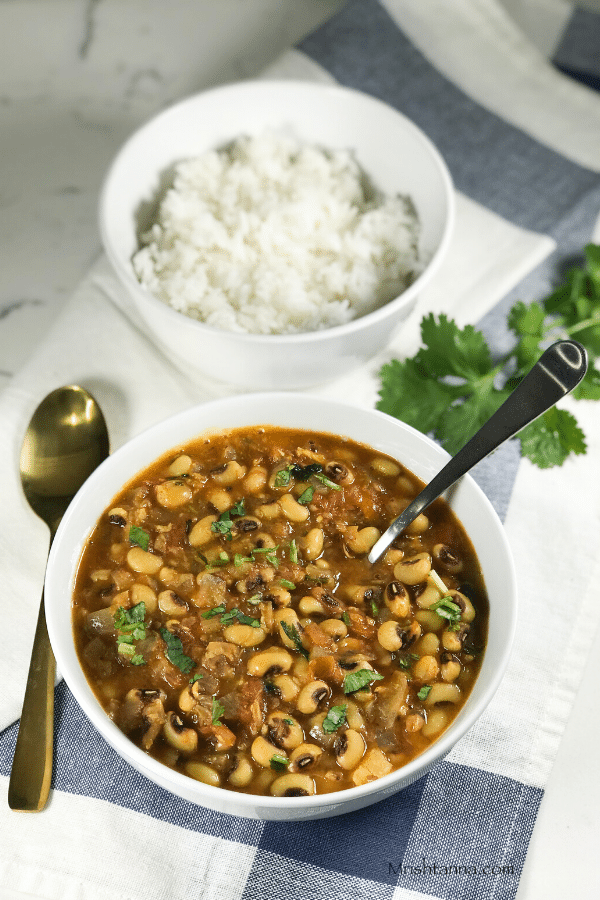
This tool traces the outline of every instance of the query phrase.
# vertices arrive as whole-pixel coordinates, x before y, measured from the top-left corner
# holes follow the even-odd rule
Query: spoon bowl
[[[370,563],[375,563],[391,544],[421,512],[479,462],[505,442],[552,407],[578,385],[587,371],[587,353],[582,345],[572,340],[562,340],[551,345],[500,407],[465,445],[441,470],[402,513],[397,517],[376,542],[368,556]]]
[[[80,386],[70,385],[52,391],[34,411],[24,438],[20,459],[20,474],[24,494],[33,511],[49,526],[51,544],[64,513],[76,493],[95,468],[109,455],[108,431],[102,411],[93,397]],[[53,697],[55,664],[46,626],[43,591],[41,601],[17,742],[9,782],[8,800],[11,810],[38,811],[44,807],[49,793],[52,765]]]

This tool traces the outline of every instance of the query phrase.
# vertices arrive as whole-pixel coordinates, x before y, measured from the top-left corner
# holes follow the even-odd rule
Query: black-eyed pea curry
[[[99,521],[81,557],[73,600],[74,632],[80,660],[89,681],[106,712],[130,739],[160,762],[206,784],[260,795],[297,796],[326,793],[369,783],[406,764],[434,741],[460,710],[479,672],[487,628],[487,599],[472,544],[447,505],[440,499],[415,521],[374,566],[365,557],[385,527],[421,489],[421,482],[394,460],[360,444],[330,435],[270,427],[253,427],[202,438],[163,457],[128,484]]]

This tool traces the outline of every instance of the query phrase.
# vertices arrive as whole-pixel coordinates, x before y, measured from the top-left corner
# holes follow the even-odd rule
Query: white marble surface
[[[106,167],[124,138],[142,121],[166,103],[195,90],[223,80],[255,74],[280,52],[318,24],[339,2],[333,0],[172,0],[167,4],[153,0],[3,0],[0,9],[0,389],[33,352],[63,302],[100,251],[96,219],[97,193]],[[597,748],[600,743],[600,706],[595,685],[597,656],[590,660],[543,802],[518,895],[519,900],[563,900],[566,896],[592,900],[600,895],[600,870],[596,858],[600,819],[600,780],[597,776]],[[532,27],[537,0],[503,0]],[[539,43],[551,47],[553,30],[568,4],[555,0],[556,21],[548,23]],[[18,899],[8,884],[0,888],[2,897]]]

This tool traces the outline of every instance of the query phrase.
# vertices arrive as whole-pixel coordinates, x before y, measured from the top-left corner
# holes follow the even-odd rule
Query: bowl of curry
[[[150,429],[115,452],[88,480],[63,519],[49,558],[45,590],[49,632],[60,670],[87,716],[120,755],[155,783],[190,801],[230,814],[263,819],[299,820],[336,815],[373,803],[421,777],[472,727],[493,696],[507,663],[517,618],[514,568],[503,528],[485,495],[467,475],[450,495],[431,505],[373,566],[366,556],[383,530],[443,464],[448,455],[423,435],[381,413],[304,395],[268,393],[216,401],[186,411]]]

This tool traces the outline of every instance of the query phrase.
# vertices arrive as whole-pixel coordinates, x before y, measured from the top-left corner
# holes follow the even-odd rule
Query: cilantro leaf
[[[309,503],[312,501],[314,493],[314,487],[310,484],[305,490],[298,498],[297,502],[304,505]]]
[[[330,734],[337,730],[346,723],[346,718],[347,704],[335,706],[330,708],[322,723],[323,732]]]
[[[573,415],[565,410],[553,407],[521,431],[517,437],[521,446],[521,453],[541,468],[549,468],[563,463],[570,453],[583,454],[587,451],[585,438]]]
[[[430,609],[438,613],[438,615],[451,622],[455,622],[461,620],[461,609],[459,605],[452,601],[451,596],[445,596],[431,604]]]
[[[352,693],[360,690],[375,681],[382,680],[384,676],[374,670],[362,669],[345,676],[343,689],[345,694]]]
[[[196,665],[194,661],[184,653],[182,643],[180,639],[166,628],[161,628],[160,633],[167,647],[166,657],[185,674],[189,673]]]
[[[222,725],[221,718],[225,711],[225,707],[217,701],[216,695],[213,695],[212,698],[211,717],[212,725],[218,726]]]
[[[288,639],[292,641],[298,651],[307,659],[309,655],[307,649],[303,646],[297,627],[282,620],[280,623],[281,627]]]
[[[137,526],[131,526],[129,532],[128,538],[130,543],[141,547],[144,551],[148,551],[150,536],[145,530]]]
[[[424,685],[417,693],[417,697],[422,700],[425,700],[428,696],[431,690],[431,685]]]
[[[245,504],[243,498],[234,505],[234,506],[222,513],[216,521],[211,524],[211,532],[223,535],[227,540],[231,541],[233,536],[232,531],[234,524],[232,520],[232,516],[241,516],[245,515]]]
[[[285,756],[279,754],[275,754],[269,759],[270,768],[276,771],[285,771],[290,764],[290,760]]]

